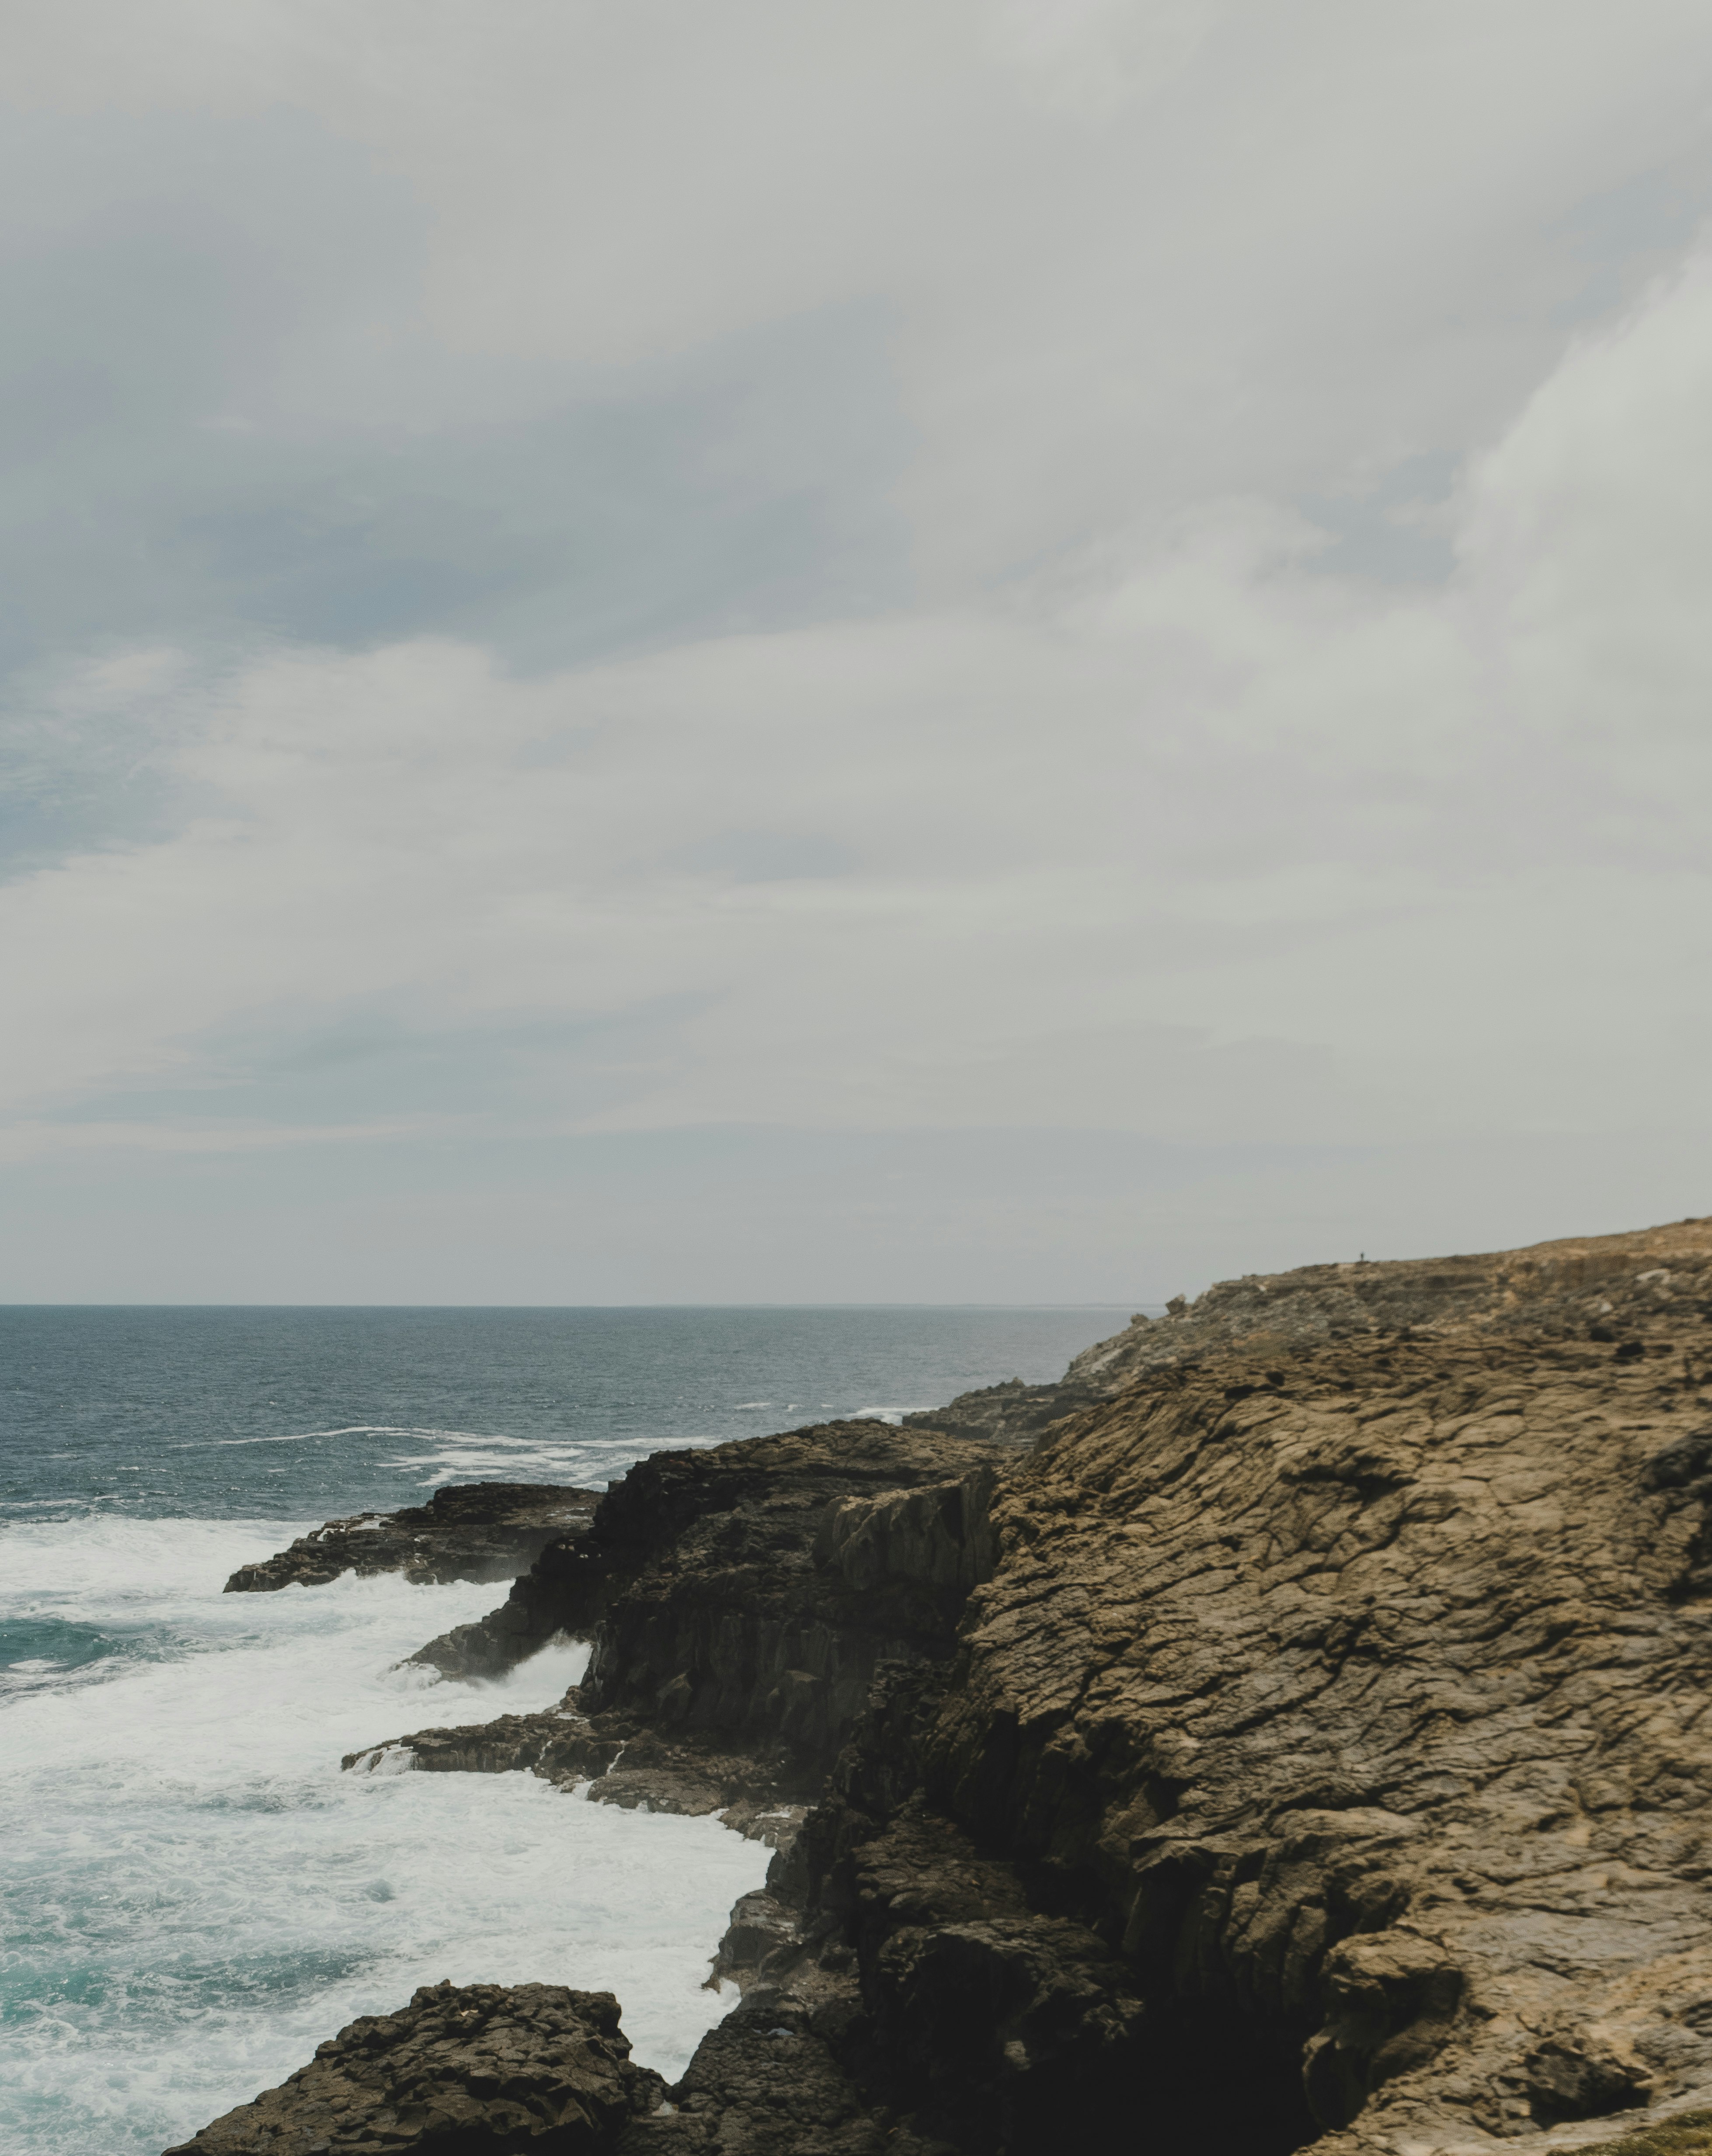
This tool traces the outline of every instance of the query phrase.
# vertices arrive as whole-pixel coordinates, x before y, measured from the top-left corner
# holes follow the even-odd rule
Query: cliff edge
[[[1005,1426],[981,1432],[979,1394],[903,1430],[841,1424],[645,1462],[604,1498],[587,1534],[545,1548],[481,1650],[526,1652],[554,1617],[593,1636],[595,1653],[558,1761],[473,1727],[440,1763],[594,1776],[607,1742],[650,1742],[684,1807],[784,1815],[766,1891],[738,1904],[716,1967],[745,1986],[745,2005],[705,2041],[671,2103],[621,2128],[623,2156],[740,2148],[753,2153],[1204,2150],[1211,2156],[1470,2156],[1511,2143],[1700,2156],[1712,2143],[1712,1220],[1419,1265],[1322,1266],[1229,1284],[1077,1357],[1026,1445],[1010,1387]]]

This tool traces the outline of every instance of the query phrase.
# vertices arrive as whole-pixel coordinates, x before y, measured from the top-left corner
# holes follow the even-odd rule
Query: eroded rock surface
[[[1712,2076],[1712,1622],[1704,1514],[1712,1454],[1711,1236],[1701,1224],[1613,1242],[1542,1303],[1559,1332],[1483,1308],[1419,1329],[1229,1350],[1154,1368],[1115,1400],[1072,1418],[993,1494],[996,1568],[972,1594],[955,1667],[881,1683],[829,1800],[808,1821],[810,1876],[796,1882],[808,1951],[831,1919],[860,1958],[863,2015],[875,2030],[928,2026],[915,1970],[969,1927],[941,1913],[949,1862],[896,1849],[898,1834],[956,1831],[1021,1885],[1036,1924],[1057,1915],[1116,1953],[1145,2011],[1127,2019],[1116,1979],[1091,1979],[1086,2011],[1116,2047],[1109,2085],[1026,2035],[1007,2068],[972,2063],[962,2084],[989,2106],[986,2147],[1050,2147],[1038,2121],[1080,2112],[1085,2134],[1130,2133],[1121,2092],[1142,2092],[1204,2143],[1256,2155],[1300,2144],[1426,2152],[1591,2124],[1652,2103],[1703,2100]],[[1005,1999],[989,1940],[964,1989]],[[875,1910],[901,1900],[916,1916],[875,1947]],[[769,1974],[789,1981],[789,1949],[774,1948]],[[864,1884],[877,1850],[892,1881]]]
[[[555,1707],[532,1714],[501,1716],[485,1723],[429,1728],[344,1755],[344,1770],[386,1774],[402,1772],[529,1772],[567,1791],[582,1789],[591,1801],[689,1816],[719,1812],[733,1829],[773,1846],[794,1834],[822,1780],[779,1745],[738,1751],[705,1734],[664,1738],[634,1712],[584,1713],[582,1687],[573,1686]]]
[[[166,2156],[389,2156],[417,2151],[423,2156],[554,2156],[614,2151],[630,2123],[659,2104],[665,2087],[658,2076],[633,2065],[614,1995],[542,1984],[451,1986],[449,1983],[420,1989],[398,2014],[360,2018],[318,2048],[314,2061],[279,2087],[224,2115]]]
[[[769,1994],[747,1999],[704,2037],[685,2077],[670,2091],[671,2105],[632,2125],[619,2145],[623,2156],[958,2156],[951,2144],[920,2137],[886,2108],[866,2104],[840,2061],[836,2017],[816,2012],[794,1997]]]
[[[1565,1240],[1514,1250],[1433,1259],[1323,1264],[1216,1283],[1192,1302],[1176,1296],[1162,1319],[1137,1314],[1124,1331],[1080,1353],[1056,1384],[1027,1385],[1017,1379],[961,1395],[946,1408],[906,1416],[905,1424],[1014,1444],[1036,1443],[1056,1420],[1114,1398],[1154,1369],[1239,1351],[1261,1361],[1278,1351],[1411,1328],[1574,1332],[1643,1318],[1695,1293],[1705,1256],[1706,1223],[1691,1219],[1630,1234]],[[1614,1289],[1622,1309],[1604,1291]]]
[[[600,1494],[563,1486],[479,1481],[442,1488],[424,1506],[329,1521],[266,1560],[236,1569],[226,1584],[226,1592],[275,1591],[292,1584],[326,1584],[348,1570],[364,1576],[397,1570],[414,1584],[501,1581],[526,1571],[549,1543],[573,1537],[588,1529]]]
[[[964,1506],[995,1460],[992,1445],[859,1419],[696,1450],[656,1453],[611,1486],[588,1534],[549,1545],[497,1613],[432,1643],[412,1659],[456,1675],[498,1673],[562,1632],[594,1640],[582,1692],[585,1712],[627,1712],[662,1734],[720,1734],[728,1747],[774,1747],[822,1777],[861,1709],[878,1662],[949,1654],[969,1582],[958,1572]],[[879,1497],[886,1501],[849,1548],[836,1524],[840,1506]],[[913,1550],[939,1537],[942,1569],[917,1565]]]
[[[819,1792],[798,1833],[789,1804],[765,1890],[739,1902],[717,1965],[746,1987],[743,2010],[707,2038],[669,2108],[631,2124],[625,2151],[954,2149],[970,2156],[1133,2149],[1216,2156],[1441,2156],[1514,2142],[1701,2155],[1712,2061],[1712,1221],[1415,1266],[1322,1267],[1226,1286],[1077,1360],[1036,1450],[861,1423],[646,1461],[609,1495],[583,1540],[552,1546],[514,1594],[507,1654],[560,1629],[594,1636],[589,1680],[553,1715],[415,1737],[418,1766],[525,1767],[563,1780],[655,1774],[652,1796]]]

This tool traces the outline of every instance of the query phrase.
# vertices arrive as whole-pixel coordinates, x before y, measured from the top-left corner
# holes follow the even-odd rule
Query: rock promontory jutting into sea
[[[421,1650],[449,1678],[496,1673],[564,1632],[593,1641],[588,1676],[555,1712],[378,1740],[346,1767],[529,1772],[607,1803],[724,1815],[776,1848],[765,1890],[739,1902],[714,1963],[744,1994],[666,2097],[630,2064],[610,1998],[544,1985],[442,1987],[350,2027],[287,2084],[207,2127],[178,2156],[611,2150],[625,2156],[1022,2156],[1131,2150],[1141,2156],[1457,2156],[1515,2141],[1658,2156],[1712,2151],[1712,1219],[1478,1257],[1323,1265],[1222,1284],[1077,1356],[1060,1386],[995,1385],[896,1427],[861,1420],[649,1458],[546,1540],[498,1611]],[[361,1562],[420,1563],[415,1524],[364,1533]],[[514,1487],[440,1494],[486,1535]],[[277,1558],[231,1584],[275,1585]]]

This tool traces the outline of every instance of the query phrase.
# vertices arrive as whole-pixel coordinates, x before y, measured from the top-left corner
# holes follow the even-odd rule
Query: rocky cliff
[[[1498,1334],[1528,1328],[1574,1332],[1601,1325],[1603,1281],[1632,1301],[1638,1273],[1668,1273],[1673,1257],[1698,1252],[1704,1238],[1704,1223],[1692,1219],[1635,1235],[1569,1240],[1509,1251],[1421,1260],[1359,1261],[1313,1265],[1217,1283],[1193,1301],[1175,1296],[1162,1318],[1137,1314],[1125,1330],[1077,1355],[1057,1383],[1030,1386],[1017,1379],[961,1395],[945,1408],[905,1417],[906,1424],[1027,1445],[1062,1417],[1116,1398],[1150,1371],[1245,1348],[1253,1355],[1396,1332],[1401,1328],[1462,1327]],[[1668,1299],[1672,1290],[1654,1281],[1654,1293]]]
[[[599,1800],[695,1812],[736,1804],[764,1815],[819,1793],[883,1665],[948,1660],[954,1650],[995,1466],[990,1445],[859,1419],[707,1450],[659,1454],[640,1463],[606,1493],[591,1529],[550,1546],[495,1615],[434,1643],[418,1657],[456,1673],[490,1674],[563,1633],[594,1640],[584,1682],[551,1713],[389,1740],[346,1762],[372,1768],[384,1751],[407,1748],[419,1769],[523,1766],[566,1787],[597,1779]]]
[[[595,2156],[614,2150],[630,2123],[659,2106],[663,2087],[660,2077],[633,2065],[614,1997],[542,1984],[451,1986],[422,1987],[397,2014],[362,2017],[319,2046],[314,2061],[281,2085],[214,2121],[169,2156],[378,2156],[378,2152],[420,2152],[420,2156]]]
[[[769,2152],[1179,2150],[1244,2156],[1411,2156],[1606,2142],[1625,2156],[1711,2151],[1712,1803],[1712,1221],[1428,1265],[1327,1267],[1228,1284],[1077,1359],[1033,1449],[983,1439],[966,1401],[937,1429],[843,1425],[647,1462],[604,1501],[588,1535],[545,1550],[496,1652],[580,1627],[596,1650],[567,1732],[442,1732],[456,1763],[592,1775],[622,1727],[669,1754],[661,1772],[709,1809],[727,1794],[786,1820],[765,1892],[738,1905],[718,1965],[747,1986],[744,2008],[705,2042],[673,2103],[624,2129],[625,2156],[717,2148]]]
[[[238,1568],[226,1582],[225,1592],[277,1591],[292,1584],[326,1584],[348,1570],[363,1576],[398,1570],[415,1584],[510,1580],[532,1564],[548,1545],[588,1529],[600,1494],[568,1486],[489,1481],[449,1486],[435,1491],[427,1504],[388,1513],[369,1512],[327,1522],[268,1559]]]

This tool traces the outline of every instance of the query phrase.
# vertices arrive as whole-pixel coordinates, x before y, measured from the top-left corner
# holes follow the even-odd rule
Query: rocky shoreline
[[[641,1463],[541,1544],[500,1610],[421,1650],[447,1676],[496,1674],[562,1632],[594,1643],[585,1680],[548,1713],[381,1739],[345,1765],[405,1753],[424,1771],[529,1771],[601,1801],[722,1813],[775,1848],[766,1887],[733,1910],[715,1971],[743,1988],[742,2004],[658,2104],[645,2094],[591,2109],[552,2059],[590,2056],[624,2082],[615,2008],[553,1986],[422,1993],[380,2042],[388,2060],[354,2092],[347,2056],[379,2058],[362,2022],[323,2049],[345,2106],[315,2068],[203,2131],[185,2149],[314,2151],[610,2148],[753,2156],[1027,2156],[1189,2146],[1213,2156],[1452,2156],[1522,2139],[1617,2156],[1712,2152],[1712,1220],[1480,1257],[1314,1267],[1222,1285],[1077,1357],[1057,1387],[1012,1382],[892,1428],[865,1420],[666,1455]],[[420,1566],[417,1525],[293,1546]],[[500,2044],[536,2064],[470,2067],[463,2032],[541,2000]]]
[[[348,1570],[364,1577],[396,1570],[414,1584],[509,1581],[532,1565],[550,1544],[589,1527],[601,1493],[562,1486],[479,1482],[442,1488],[424,1506],[331,1520],[259,1564],[241,1567],[227,1579],[224,1592],[272,1592],[293,1585],[325,1585]]]

